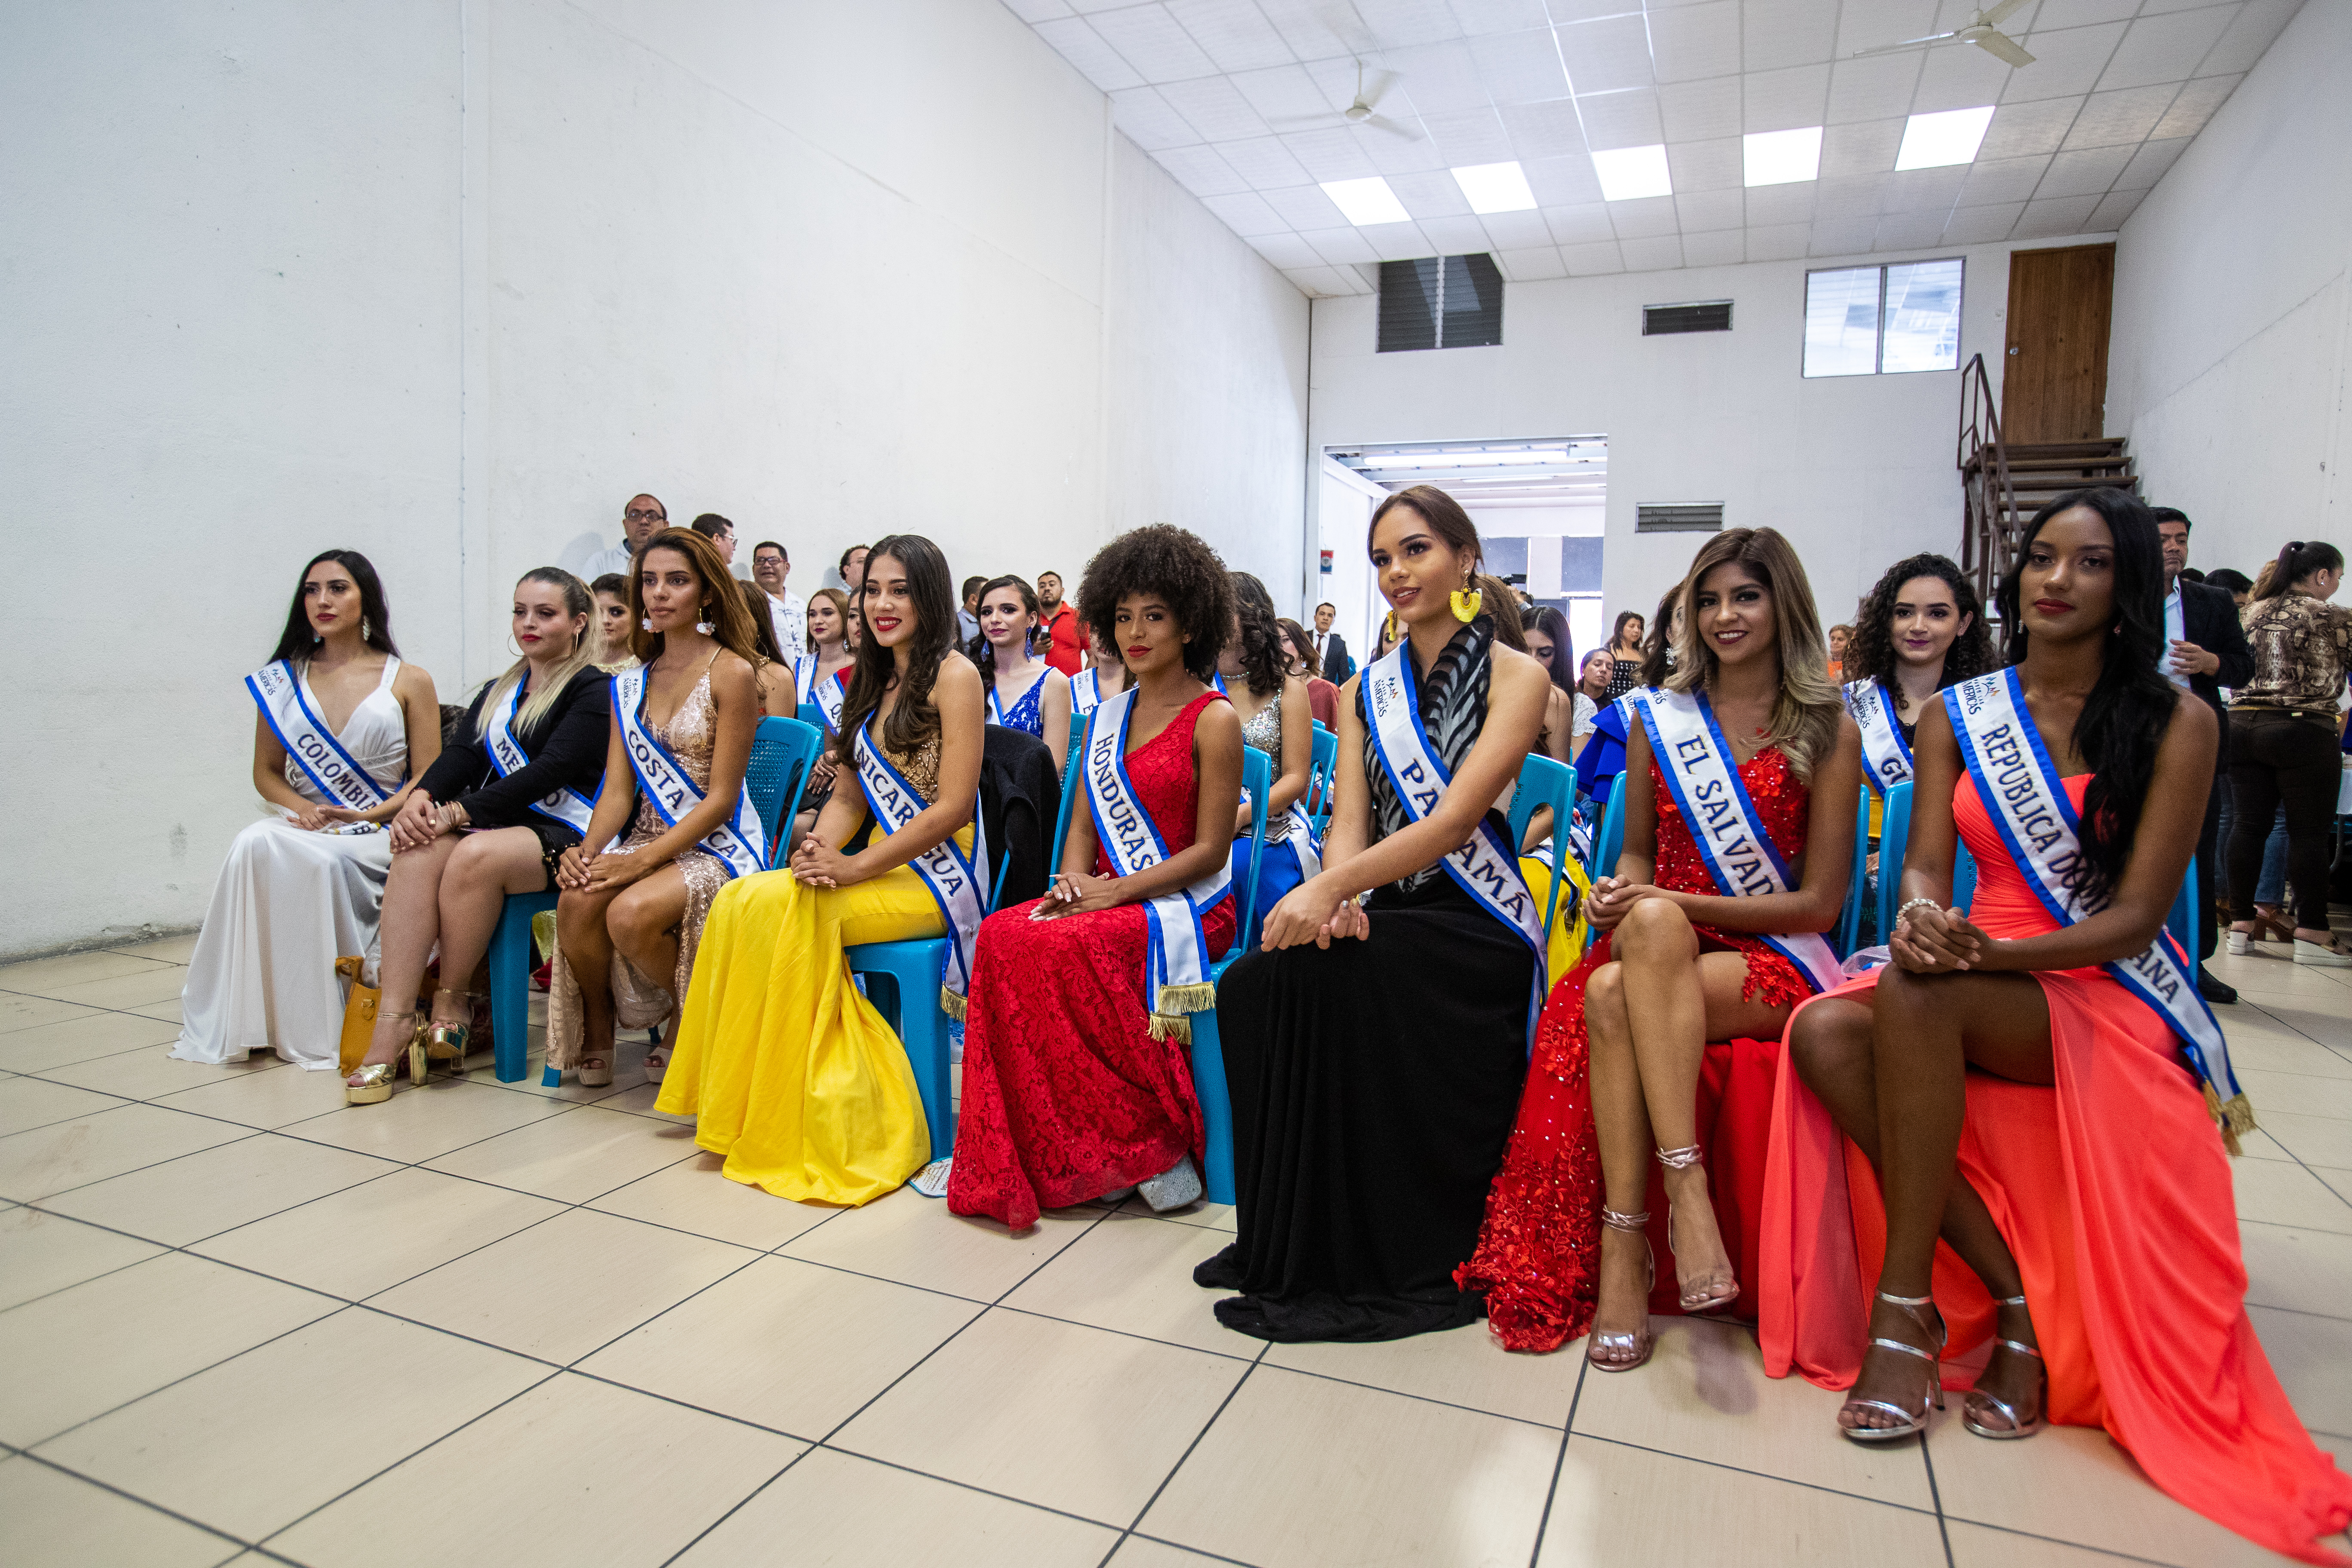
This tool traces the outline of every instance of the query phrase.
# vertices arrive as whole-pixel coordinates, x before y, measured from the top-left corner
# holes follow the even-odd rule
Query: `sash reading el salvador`
[[[985,913],[976,866],[986,864],[984,828],[975,809],[973,852],[968,859],[951,837],[908,861],[941,910],[949,939],[941,984],[943,1008],[954,1018],[963,1019],[978,928]],[[853,749],[858,784],[877,824],[887,837],[904,829],[929,804],[873,745],[863,727],[855,735]]]
[[[1768,896],[1793,891],[1796,885],[1753,805],[1704,693],[1680,693],[1651,689],[1628,698],[1645,726],[1654,754],[1711,878],[1724,897]],[[1759,935],[1760,940],[1790,961],[1818,994],[1844,983],[1839,959],[1821,932]]]
[[[513,737],[512,724],[523,700],[525,683],[518,680],[509,700],[495,718],[488,738],[488,750],[491,762],[501,778],[510,777],[531,760]],[[585,835],[595,803],[567,787],[561,787],[549,795],[532,803],[532,808]]]
[[[614,678],[614,713],[639,788],[666,823],[673,826],[706,799],[681,764],[652,735],[643,721],[648,674],[644,666],[625,670]],[[767,858],[763,827],[744,792],[740,794],[735,810],[700,841],[699,847],[718,859],[731,878],[754,874],[766,868]]]
[[[2083,904],[2066,880],[2080,851],[2079,816],[2026,707],[2021,679],[2013,668],[1960,683],[1943,693],[1947,710],[1978,793],[2033,893],[2058,921],[2070,925],[2099,911]],[[2179,1039],[2232,1152],[2237,1152],[2237,1135],[2255,1127],[2252,1110],[2234,1077],[2222,1031],[2197,987],[2190,964],[2169,931],[2161,931],[2145,952],[2102,966],[2133,995],[2158,1014]]]
[[[330,804],[356,811],[369,811],[387,802],[401,786],[401,780],[377,781],[350,754],[310,707],[290,659],[271,662],[245,681],[260,710],[289,756]]]
[[[1874,792],[1883,796],[1891,786],[1913,779],[1912,753],[1902,735],[1896,721],[1896,709],[1891,694],[1877,679],[1860,679],[1843,687],[1843,702],[1860,728],[1865,768],[1865,779]]]
[[[1192,1039],[1188,1015],[1214,1006],[1216,994],[1209,977],[1202,916],[1231,891],[1232,868],[1230,849],[1214,869],[1186,888],[1145,901],[1148,942],[1144,980],[1150,1032],[1155,1038]],[[1097,705],[1087,733],[1085,783],[1097,838],[1118,877],[1133,876],[1160,865],[1170,855],[1157,827],[1135,795],[1124,762],[1136,691],[1131,686]]]

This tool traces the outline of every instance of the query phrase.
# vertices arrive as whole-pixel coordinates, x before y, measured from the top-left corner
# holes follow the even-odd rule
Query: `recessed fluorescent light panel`
[[[1538,205],[1519,163],[1512,161],[1452,169],[1451,173],[1475,214],[1484,215],[1534,210]]]
[[[1745,135],[1743,142],[1745,186],[1755,187],[1815,180],[1818,174],[1823,130],[1819,126]]]
[[[1897,171],[1970,163],[1974,160],[1995,110],[1992,105],[1941,112],[1912,115],[1908,120],[1895,167]]]
[[[1383,178],[1376,177],[1322,183],[1321,188],[1352,226],[1360,226],[1410,222],[1410,215]]]
[[[1673,187],[1664,144],[1652,145],[1591,153],[1591,159],[1605,199],[1611,201],[1631,200],[1673,195]]]

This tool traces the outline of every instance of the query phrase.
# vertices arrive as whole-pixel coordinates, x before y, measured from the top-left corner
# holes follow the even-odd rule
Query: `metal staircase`
[[[2049,501],[2066,491],[2089,487],[2111,487],[2138,493],[2138,479],[2122,438],[2059,443],[2021,444],[2005,441],[1983,356],[1980,353],[1964,368],[1957,453],[1965,501],[1961,564],[1990,609],[1993,587],[2010,570],[2024,524]]]

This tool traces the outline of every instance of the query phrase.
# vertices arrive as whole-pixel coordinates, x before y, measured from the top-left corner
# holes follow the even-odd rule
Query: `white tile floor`
[[[1927,1447],[1864,1451],[1835,1437],[1832,1394],[1763,1376],[1751,1336],[1719,1323],[1667,1322],[1656,1363],[1635,1377],[1587,1376],[1576,1346],[1547,1359],[1505,1356],[1475,1328],[1387,1345],[1270,1347],[1222,1331],[1188,1273],[1232,1226],[1229,1212],[1067,1211],[1015,1238],[905,1192],[854,1212],[800,1207],[725,1182],[634,1072],[606,1090],[498,1085],[487,1067],[372,1108],[344,1109],[336,1078],[267,1062],[226,1069],[169,1061],[186,938],[0,968],[0,1563],[666,1563],[1348,1564],[1924,1563],[2021,1568],[2135,1561],[2201,1567],[2268,1556],[2165,1500],[2100,1433],[2055,1429],[2027,1444],[1989,1445],[1944,1422]],[[2352,1462],[2352,975],[2255,957],[2216,963],[2246,994],[2222,1016],[2264,1128],[2236,1168],[2253,1314],[2275,1367],[2320,1441]]]

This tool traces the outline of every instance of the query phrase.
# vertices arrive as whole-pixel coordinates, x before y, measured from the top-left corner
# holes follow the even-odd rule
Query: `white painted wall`
[[[506,662],[505,591],[593,531],[610,542],[626,495],[651,489],[680,521],[707,509],[789,544],[804,591],[845,544],[903,528],[937,538],[958,574],[1076,566],[1114,529],[1157,519],[1193,525],[1271,582],[1297,582],[1303,513],[1307,302],[1110,127],[1107,101],[1003,6],[969,1],[393,0],[357,9],[263,0],[158,8],[100,0],[14,14],[0,73],[17,121],[0,154],[11,219],[0,239],[0,328],[13,352],[0,406],[0,452],[46,584],[18,612],[44,676],[0,697],[11,744],[0,757],[1,857],[27,892],[0,913],[0,954],[42,950],[134,923],[193,924],[229,836],[250,818],[250,707],[237,683],[268,652],[302,561],[330,544],[363,550],[383,572],[402,647],[452,699]]]
[[[2195,521],[2190,562],[2206,569],[2232,564],[2251,575],[2289,539],[2325,538],[2352,552],[2352,492],[2342,475],[2352,456],[2352,6],[2338,3],[2304,6],[2121,229],[2107,403],[2111,430],[2128,434],[2151,501],[2179,507]]]

